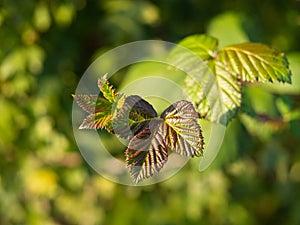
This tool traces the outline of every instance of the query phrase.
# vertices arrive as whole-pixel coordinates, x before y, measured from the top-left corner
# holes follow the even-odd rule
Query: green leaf
[[[171,59],[174,65],[187,73],[184,87],[184,91],[192,102],[196,107],[197,112],[199,112],[200,116],[212,121],[225,124],[235,115],[236,110],[240,107],[241,101],[241,83],[238,76],[231,71],[222,63],[216,60],[218,43],[216,39],[210,36],[204,35],[193,35],[178,43],[191,51],[178,51],[182,48],[177,47],[171,53]]]
[[[242,86],[239,75],[235,75],[226,67],[222,63],[215,61],[215,73],[216,75],[215,86],[217,89],[217,97],[215,102],[210,103],[213,107],[211,111],[211,115],[212,121],[218,121],[222,124],[227,124],[235,115],[237,111],[241,104],[242,98],[242,94],[241,92]]]
[[[165,135],[162,131],[163,121],[158,119],[155,119],[150,122],[148,127],[132,138],[125,153],[126,157],[126,161],[128,165],[131,177],[135,183],[139,182],[143,179],[148,178],[159,172],[167,161],[168,157],[168,149],[166,145],[165,139]]]
[[[109,102],[113,103],[115,99],[116,95],[115,96],[115,91],[111,84],[108,82],[107,78],[107,74],[105,74],[105,75],[98,79],[98,87],[102,94],[103,94],[104,98],[108,100]]]
[[[289,69],[289,65],[287,60],[284,54],[276,49],[263,44],[257,43],[245,43],[243,44],[239,44],[228,46],[224,48],[220,51],[217,59],[235,73],[241,76],[242,81],[249,82],[271,82],[275,81],[291,83],[291,73]]]
[[[199,35],[192,35],[185,38],[177,44],[180,46],[174,48],[171,52],[168,58],[168,60],[169,60],[176,65],[181,65],[181,63],[177,64],[177,62],[182,62],[183,60],[187,62],[189,62],[186,60],[190,59],[193,54],[200,58],[202,60],[207,60],[211,59],[215,57],[217,52],[216,52],[218,44],[218,40],[216,38],[206,35],[203,34]],[[191,50],[189,51],[186,50]]]
[[[291,85],[287,85],[286,83],[274,82],[276,83],[266,83],[259,85],[263,88],[267,88],[268,91],[274,93],[281,95],[283,94],[294,95],[300,94],[300,76],[296,74],[300,74],[300,52],[292,52],[287,54],[287,57],[289,61],[289,64],[290,68],[294,75],[291,77],[292,81],[291,80]]]
[[[200,115],[200,116],[210,120],[216,122],[226,125],[231,118],[235,115],[236,111],[240,106],[241,102],[241,83],[234,75],[229,72],[225,66],[218,62],[211,62],[214,67],[215,73],[214,73],[208,68],[203,68],[203,71],[195,76],[187,76],[185,85],[184,89],[186,93],[192,101]]]
[[[113,128],[116,134],[120,137],[129,139],[144,129],[149,123],[152,118],[157,117],[157,114],[151,104],[141,98],[141,97],[134,95],[125,98],[124,104],[117,110],[117,114],[113,119]]]
[[[192,72],[186,77],[185,82],[184,91],[195,106],[197,111],[200,115],[202,117],[214,122],[217,122],[226,125],[230,119],[234,116],[237,110],[241,104],[241,83],[238,78],[238,77],[233,74],[221,63],[212,59],[207,65],[202,65],[197,69],[197,73]]]
[[[186,48],[176,47],[171,51],[169,59],[172,64],[183,71],[187,74],[185,81],[184,90],[187,95],[196,107],[197,112],[203,117],[211,121],[217,122],[226,125],[230,119],[234,116],[237,110],[241,105],[241,93],[242,81],[247,82],[268,82],[278,81],[291,83],[291,74],[288,66],[288,62],[283,53],[274,48],[269,47],[265,45],[256,43],[249,43],[232,45],[224,48],[218,52],[217,48],[218,43],[215,38],[205,35],[192,35],[182,40],[179,45]]]
[[[169,148],[177,153],[181,155],[194,157],[195,156],[200,156],[203,151],[203,145],[204,145],[202,133],[199,125],[197,121],[198,114],[191,103],[187,101],[183,100],[175,103],[170,106],[162,113],[161,117],[165,122],[162,127],[162,131],[166,136],[166,141]]]

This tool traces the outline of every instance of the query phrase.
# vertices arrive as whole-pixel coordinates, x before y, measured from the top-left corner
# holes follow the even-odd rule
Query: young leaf
[[[73,95],[74,99],[79,106],[84,110],[90,114],[97,112],[110,110],[111,108],[111,103],[109,102],[105,99],[96,95]]]
[[[175,103],[170,106],[162,113],[161,117],[165,122],[162,127],[162,131],[166,136],[166,141],[169,148],[177,153],[181,155],[188,156],[192,157],[201,155],[203,150],[203,137],[201,131],[200,126],[197,121],[198,115],[193,106],[190,102],[183,100]]]
[[[132,138],[125,153],[126,157],[126,161],[128,165],[131,177],[135,183],[139,182],[143,179],[148,178],[159,172],[164,165],[167,161],[168,157],[168,151],[165,140],[165,134],[163,133],[161,128],[164,121],[155,119],[150,122],[148,127]]]
[[[116,134],[120,137],[129,139],[147,127],[152,118],[157,117],[157,114],[151,104],[141,98],[141,97],[134,95],[125,98],[125,100],[123,104],[117,112],[116,116],[113,119],[113,127]]]
[[[228,46],[224,48],[219,52],[218,59],[221,62],[236,74],[242,75],[241,76],[242,81],[251,82],[272,82],[275,80],[283,82],[291,83],[291,73],[288,66],[288,62],[284,54],[276,49],[263,44],[257,43],[245,43],[243,44],[239,44]]]
[[[114,113],[113,109],[113,105],[118,105],[119,100],[124,96],[120,94],[115,94],[115,90],[113,88],[106,79],[106,74],[98,80],[98,86],[104,97],[100,97],[97,95],[73,95],[76,102],[82,109],[89,113],[89,114],[84,120],[78,129],[100,129],[104,128],[109,132],[113,133],[113,129],[111,121],[113,113]]]
[[[116,95],[115,96],[115,91],[111,84],[108,82],[107,78],[107,74],[105,74],[105,75],[98,79],[98,87],[102,94],[103,94],[104,98],[108,100],[111,103],[113,103],[115,99]]]
[[[83,121],[79,128],[80,129],[99,129],[106,128],[111,119],[111,116],[110,111],[104,111],[100,112],[97,112],[93,114],[88,115]]]
[[[72,95],[77,104],[84,110],[89,113],[91,114],[92,113],[95,111],[96,102],[97,102],[98,95]]]
[[[201,155],[203,150],[203,139],[200,127],[197,121],[198,115],[193,106],[190,102],[183,100],[175,103],[170,106],[162,113],[161,118],[152,118],[143,129],[143,130],[134,136],[129,143],[128,148],[125,153],[130,173],[134,181],[138,182],[153,175],[153,174],[158,173],[165,163],[166,163],[168,155],[168,149],[172,150],[179,154],[192,157]],[[147,103],[146,100],[143,104]]]

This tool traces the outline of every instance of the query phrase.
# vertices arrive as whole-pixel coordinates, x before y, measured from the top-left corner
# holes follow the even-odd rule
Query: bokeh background
[[[260,225],[265,224],[296,225],[300,224],[300,37],[300,0],[222,0],[218,1],[204,0],[150,0],[138,1],[116,0],[29,0],[25,1],[1,0],[0,5],[0,225],[25,224],[42,225],[128,225],[143,224],[147,225],[204,224]],[[251,86],[244,89],[244,110],[229,124],[221,150],[216,159],[205,172],[198,172],[198,160],[192,160],[178,173],[167,181],[153,185],[141,187],[124,186],[106,180],[91,169],[83,159],[74,140],[71,121],[72,97],[78,82],[86,69],[97,56],[114,47],[136,40],[155,39],[176,42],[188,35],[197,33],[211,34],[220,40],[220,46],[247,41],[261,42],[274,46],[287,53],[293,75],[293,85],[275,85]],[[112,83],[117,87],[138,72],[123,71],[122,75],[112,77]],[[123,151],[120,145],[115,145],[115,151]]]

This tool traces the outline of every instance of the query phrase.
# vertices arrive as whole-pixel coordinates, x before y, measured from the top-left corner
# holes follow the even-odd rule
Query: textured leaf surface
[[[118,111],[116,116],[113,120],[113,125],[115,133],[119,136],[123,138],[130,138],[138,133],[147,127],[149,123],[152,118],[157,117],[157,114],[151,104],[141,98],[141,97],[134,95],[125,98],[124,103]]]
[[[165,163],[166,163],[168,155],[168,148],[181,155],[194,157],[195,156],[201,156],[203,149],[203,139],[201,129],[197,121],[198,115],[191,102],[183,100],[175,103],[170,106],[162,113],[161,118],[151,118],[141,132],[135,135],[131,140],[126,151],[126,160],[130,169],[130,173],[134,181],[138,182],[153,175],[153,174],[158,173]],[[148,103],[146,101],[141,103],[142,104]]]
[[[86,117],[83,122],[80,126],[79,129],[99,129],[106,128],[111,119],[111,116],[110,111],[105,111],[103,112],[98,112],[94,114],[91,114]]]
[[[127,163],[129,168],[130,174],[134,182],[137,183],[143,179],[148,178],[159,172],[167,161],[168,157],[168,151],[165,140],[165,135],[162,131],[163,121],[155,119],[151,121],[148,127],[138,134],[132,138],[125,153]]]
[[[288,62],[283,53],[274,48],[258,43],[249,43],[233,45],[224,48],[218,52],[217,47],[218,44],[215,38],[205,35],[192,35],[182,40],[179,44],[194,53],[192,54],[181,48],[177,47],[171,52],[170,57],[171,63],[187,73],[184,89],[186,93],[195,106],[200,115],[212,121],[227,124],[230,119],[235,115],[236,111],[241,105],[241,82],[267,82],[278,81],[291,83],[291,74],[288,66]]]
[[[82,109],[90,114],[84,119],[82,123],[79,127],[79,129],[100,129],[104,128],[109,132],[113,133],[113,129],[111,120],[113,115],[115,114],[113,106],[118,105],[119,101],[124,96],[121,94],[116,94],[114,89],[107,80],[106,75],[98,79],[98,85],[99,89],[104,97],[100,97],[97,95],[73,95],[76,102]]]
[[[220,123],[226,125],[231,118],[235,115],[236,111],[241,105],[241,83],[237,76],[233,75],[222,63],[213,61],[212,64],[214,71],[214,73],[208,68],[203,69],[202,73],[200,73],[195,76],[188,76],[186,79],[185,91],[190,98],[196,106],[196,110],[199,112],[201,116],[206,118],[212,121]]]
[[[198,115],[193,106],[190,102],[183,100],[175,103],[170,106],[162,113],[161,117],[165,122],[162,127],[162,133],[166,133],[166,141],[169,148],[177,153],[181,155],[188,156],[192,157],[201,155],[203,150],[203,138],[200,127],[197,121]]]
[[[218,62],[213,62],[214,69],[214,73],[211,72],[210,69],[203,70],[203,73],[199,73],[196,77],[187,77],[185,89],[188,94],[191,98],[201,116],[206,118],[212,121],[220,123],[226,125],[235,114],[237,110],[241,104],[241,83],[238,78],[238,77],[231,73],[222,63]]]
[[[97,112],[106,111],[111,109],[111,103],[109,102],[105,99],[96,95],[75,95],[73,96],[77,104],[84,110],[90,114]]]
[[[99,79],[98,86],[104,97],[98,97],[98,95],[81,95],[73,96],[79,106],[89,113],[78,129],[99,129],[104,128],[110,132],[114,133],[123,138],[131,139],[125,152],[127,165],[129,168],[130,174],[134,182],[138,183],[143,179],[148,178],[159,172],[167,161],[168,157],[168,149],[172,150],[179,154],[192,157],[201,155],[203,150],[203,139],[200,127],[197,121],[198,115],[192,103],[184,100],[176,102],[170,106],[162,113],[161,118],[157,118],[157,114],[152,105],[140,97],[135,95],[126,97],[124,94],[116,93],[105,77]]]
[[[271,82],[276,80],[282,82],[286,82],[291,83],[291,73],[288,67],[288,62],[284,54],[276,49],[263,44],[257,43],[245,43],[243,44],[232,45],[222,49],[219,54],[218,59],[221,62],[225,65],[235,73],[241,75],[241,80],[249,82]]]
[[[212,121],[227,124],[241,104],[241,83],[238,76],[232,72],[222,63],[211,57],[214,55],[210,53],[211,59],[204,61],[198,61],[203,56],[204,52],[202,45],[195,43],[198,39],[192,39],[185,43],[186,47],[194,51],[195,54],[199,54],[198,58],[194,56],[190,57],[186,57],[176,61],[176,65],[188,74],[185,80],[184,92],[185,92],[196,107],[197,112],[199,112],[201,116],[206,118]],[[210,48],[212,52],[216,51],[217,43],[216,41],[211,41]],[[197,45],[199,49],[197,51]]]
[[[115,96],[115,91],[111,84],[109,83],[107,79],[107,75],[105,73],[105,75],[98,79],[98,87],[102,94],[103,94],[104,98],[108,100],[109,102],[113,103],[115,99],[116,95]]]

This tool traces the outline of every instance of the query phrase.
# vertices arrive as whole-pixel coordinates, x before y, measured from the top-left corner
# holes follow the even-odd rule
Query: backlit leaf
[[[105,99],[96,95],[73,95],[74,98],[76,102],[82,109],[91,114],[97,112],[110,110],[111,108],[111,103],[109,102]]]
[[[235,114],[237,110],[241,105],[241,82],[267,82],[278,81],[291,83],[291,74],[288,66],[288,62],[283,53],[274,48],[258,43],[249,43],[232,45],[224,48],[218,51],[218,44],[215,38],[205,35],[192,35],[182,40],[179,44],[192,52],[186,51],[184,48],[176,47],[170,52],[170,62],[178,68],[184,71],[187,75],[184,88],[185,92],[196,107],[201,116],[215,122],[226,124]]]
[[[149,124],[149,126],[132,138],[125,153],[126,157],[126,161],[128,165],[131,177],[135,183],[139,182],[143,179],[148,178],[159,172],[167,161],[168,157],[168,149],[166,145],[165,139],[165,135],[162,131],[163,121],[158,119],[153,119]]]
[[[162,127],[162,131],[166,136],[166,141],[169,148],[177,153],[181,155],[188,156],[192,157],[201,155],[203,150],[203,137],[201,131],[200,126],[197,121],[198,115],[193,106],[190,102],[183,100],[175,103],[170,106],[162,113],[161,117],[165,122]]]
[[[193,53],[177,59],[173,57],[176,66],[187,73],[185,81],[184,90],[189,98],[196,107],[197,112],[199,112],[200,116],[215,122],[226,124],[235,114],[236,110],[240,107],[241,101],[241,83],[239,79],[239,75],[235,74],[226,67],[224,63],[217,61],[217,40],[212,37],[204,35],[194,35],[189,38],[184,39],[180,44],[192,51]]]
[[[111,84],[108,82],[107,78],[107,74],[105,74],[105,75],[98,79],[98,87],[102,94],[103,94],[104,98],[108,100],[109,102],[113,103],[115,99],[116,95],[115,96],[115,91]]]
[[[231,73],[222,63],[213,61],[211,64],[213,66],[214,72],[213,72],[207,67],[203,68],[202,72],[195,76],[187,76],[186,80],[185,91],[190,98],[196,106],[196,110],[200,113],[201,116],[218,123],[227,124],[234,115],[241,104],[241,83],[238,78],[238,77]]]
[[[106,111],[102,112],[97,112],[93,114],[88,115],[84,120],[82,124],[80,125],[79,129],[98,129],[105,128],[108,122],[110,122],[111,116],[110,111]]]
[[[277,81],[291,83],[291,73],[288,66],[289,66],[288,62],[284,54],[276,49],[263,44],[257,43],[245,43],[243,44],[239,44],[228,46],[224,48],[219,52],[218,59],[221,62],[236,74],[241,75],[241,80],[249,82],[271,82],[277,80]]]
[[[112,125],[112,117],[115,113],[114,112],[115,107],[124,96],[121,94],[115,94],[115,90],[109,83],[106,78],[106,74],[98,80],[98,86],[101,92],[104,97],[100,97],[97,95],[73,95],[76,102],[82,109],[89,113],[89,114],[83,121],[79,128],[80,129],[100,129],[105,128],[108,132],[114,133]]]
[[[181,61],[184,59],[185,62],[189,62],[186,60],[191,58],[191,55],[195,54],[196,56],[200,57],[201,60],[207,60],[215,57],[218,44],[218,40],[216,38],[206,35],[203,34],[199,35],[192,35],[185,38],[177,44],[180,46],[174,48],[171,52],[169,56],[169,60],[170,60],[177,65],[176,61]],[[187,49],[189,50],[191,51],[187,51]]]
[[[212,121],[224,124],[227,124],[230,119],[235,115],[236,110],[240,107],[241,103],[241,83],[238,76],[232,73],[221,63],[215,60],[211,60],[205,64],[197,64],[199,65],[197,69],[191,69],[185,80],[184,90],[187,95],[196,107],[196,111],[200,114],[200,116],[209,120]]]

